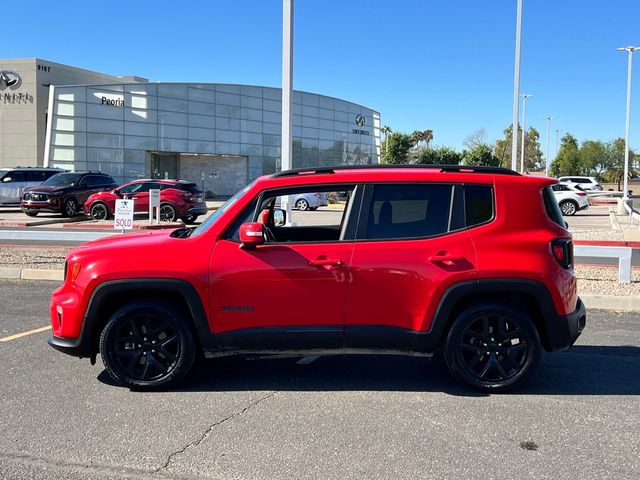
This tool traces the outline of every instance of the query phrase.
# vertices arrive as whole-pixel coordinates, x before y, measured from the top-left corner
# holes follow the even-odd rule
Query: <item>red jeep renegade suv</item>
[[[133,233],[83,244],[67,255],[64,285],[53,292],[50,310],[53,334],[48,343],[60,351],[94,361],[99,352],[109,375],[118,383],[136,389],[153,389],[173,384],[187,375],[199,350],[207,357],[260,353],[312,355],[377,353],[427,356],[440,349],[453,376],[474,389],[491,392],[504,391],[525,381],[535,370],[542,350],[561,351],[572,345],[585,326],[586,313],[576,291],[571,238],[552,192],[553,179],[525,177],[506,169],[456,166],[397,167],[297,169],[259,178],[236,195],[197,228]],[[278,208],[283,198],[311,192],[346,192],[346,201],[324,211],[285,211]]]

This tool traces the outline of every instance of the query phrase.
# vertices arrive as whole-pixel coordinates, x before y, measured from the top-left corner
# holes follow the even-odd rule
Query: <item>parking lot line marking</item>
[[[44,332],[51,329],[50,325],[49,326],[43,327],[24,332],[12,335],[7,337],[1,338],[0,337],[0,342],[6,342],[14,340],[30,335],[38,333]]]

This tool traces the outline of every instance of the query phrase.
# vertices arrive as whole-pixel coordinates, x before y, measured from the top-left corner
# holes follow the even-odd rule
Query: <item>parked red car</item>
[[[197,228],[132,233],[87,243],[67,254],[63,285],[53,292],[50,310],[53,336],[48,341],[56,350],[95,361],[99,352],[109,375],[118,383],[134,389],[162,388],[180,381],[189,371],[199,352],[209,358],[240,354],[278,355],[385,354],[428,356],[440,349],[453,376],[474,389],[496,393],[518,386],[533,374],[544,349],[551,352],[568,349],[586,326],[585,307],[578,296],[573,264],[573,243],[553,194],[554,179],[524,176],[502,168],[410,165],[324,168],[286,171],[260,178],[233,197]],[[346,200],[321,213],[276,208],[279,197],[312,192],[347,192]]]
[[[204,196],[194,183],[172,180],[146,179],[133,181],[106,192],[101,192],[90,196],[84,204],[84,210],[93,220],[101,220],[108,219],[113,215],[116,200],[124,198],[135,199],[135,213],[147,213],[149,208],[149,189],[160,189],[160,206],[158,214],[160,220],[170,222],[180,218],[186,223],[193,223],[199,216],[207,213],[207,208]]]

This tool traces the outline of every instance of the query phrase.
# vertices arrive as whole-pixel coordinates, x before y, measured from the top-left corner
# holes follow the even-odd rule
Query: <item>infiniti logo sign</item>
[[[360,115],[356,115],[355,120],[356,125],[357,125],[360,127],[364,127],[367,123],[366,117],[364,115],[358,114]]]
[[[1,70],[0,73],[0,90],[3,90],[7,88],[13,89],[17,89],[21,84],[21,78],[16,71]]]

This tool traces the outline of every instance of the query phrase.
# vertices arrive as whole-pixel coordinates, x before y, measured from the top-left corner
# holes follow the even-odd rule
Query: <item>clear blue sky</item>
[[[434,130],[434,144],[462,148],[464,138],[480,127],[487,129],[489,141],[494,141],[511,122],[513,85],[516,0],[386,0],[295,0],[294,88],[350,100],[381,111],[382,123],[397,131]],[[3,43],[0,57],[35,57],[118,75],[139,75],[154,81],[219,82],[280,86],[282,0],[172,1],[46,2],[26,0],[12,7],[2,20]],[[521,91],[535,95],[527,102],[527,124],[539,129],[544,153],[546,146],[546,116],[553,116],[552,129],[571,133],[581,141],[588,139],[610,140],[624,134],[627,57],[614,48],[640,44],[640,0],[524,0]],[[631,146],[640,151],[640,51],[635,58]],[[551,156],[556,148],[552,133]]]

